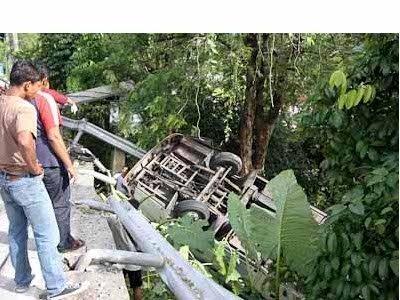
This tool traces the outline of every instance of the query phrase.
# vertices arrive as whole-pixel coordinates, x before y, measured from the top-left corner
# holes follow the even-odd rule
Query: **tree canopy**
[[[179,132],[213,139],[215,147],[241,155],[244,165],[243,174],[255,169],[270,179],[287,169],[292,169],[299,185],[303,188],[310,203],[330,213],[328,221],[319,231],[320,241],[318,249],[313,254],[313,266],[308,274],[298,274],[297,281],[309,299],[398,299],[398,226],[399,48],[399,34],[206,34],[39,34],[31,37],[28,44],[12,54],[17,57],[33,58],[46,61],[51,70],[51,81],[54,87],[63,91],[77,91],[105,84],[116,84],[121,81],[133,80],[136,86],[127,99],[120,104],[121,117],[117,128],[108,123],[109,104],[83,105],[79,117],[85,117],[103,127],[129,139],[145,149],[149,149],[170,133]],[[5,51],[4,42],[0,42],[0,56]],[[250,211],[246,216],[252,224]],[[139,116],[141,121],[135,123],[134,118]]]

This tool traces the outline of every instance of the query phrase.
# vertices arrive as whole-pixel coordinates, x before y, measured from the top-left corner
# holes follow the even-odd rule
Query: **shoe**
[[[64,253],[74,251],[81,248],[85,246],[85,242],[83,240],[79,239],[74,239],[72,242],[70,247],[66,248],[59,248],[58,246],[58,250],[60,253]]]
[[[54,300],[58,300],[65,299],[72,296],[77,295],[85,291],[89,286],[89,281],[84,281],[86,282],[75,284],[70,284],[60,293],[56,295],[50,296],[47,294],[42,295],[40,298],[41,299]]]
[[[28,286],[16,286],[14,290],[17,293],[24,293],[28,291],[30,287],[30,285],[26,285]]]
[[[28,291],[30,287],[30,283],[27,285],[19,285],[17,284],[14,290],[17,293],[24,293]],[[32,275],[32,277],[31,282],[32,282],[35,276],[36,275]]]

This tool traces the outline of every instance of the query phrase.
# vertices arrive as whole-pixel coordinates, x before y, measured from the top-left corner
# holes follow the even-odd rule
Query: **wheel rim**
[[[193,211],[187,211],[189,212],[185,212],[184,215],[188,215],[189,216],[196,221],[200,219],[201,219],[201,215],[197,212]]]

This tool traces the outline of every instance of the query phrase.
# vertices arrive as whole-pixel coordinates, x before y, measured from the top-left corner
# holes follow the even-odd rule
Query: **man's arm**
[[[51,95],[57,103],[64,106],[64,105],[69,104],[71,107],[71,112],[74,114],[76,114],[78,110],[78,108],[76,104],[73,100],[66,96],[62,94],[55,90],[51,89],[44,89],[43,91],[46,93]]]
[[[72,105],[76,105],[76,103],[70,98],[62,94],[55,90],[51,89],[44,89],[43,91],[49,94],[54,98],[56,102],[62,105],[68,104]]]
[[[55,90],[51,89],[43,89],[43,92],[50,94],[54,99],[56,102],[62,105],[64,105],[68,103],[68,97],[60,93]]]
[[[27,131],[22,131],[17,134],[17,140],[19,148],[20,151],[23,158],[27,165],[28,170],[31,174],[36,175],[41,175],[43,172],[43,168],[38,164],[36,155],[36,151],[35,142],[31,132]]]
[[[34,175],[39,175],[43,173],[42,167],[38,164],[37,160],[36,151],[36,147],[34,138],[37,134],[37,127],[36,121],[37,115],[35,110],[33,106],[27,102],[23,102],[23,104],[19,107],[15,122],[15,137],[17,141],[19,149],[24,160],[27,165],[28,171]]]
[[[62,161],[67,170],[70,175],[72,180],[75,180],[77,176],[77,173],[75,168],[72,163],[68,153],[62,137],[58,126],[54,126],[48,130],[47,133],[47,137],[49,141],[50,145],[58,158]]]

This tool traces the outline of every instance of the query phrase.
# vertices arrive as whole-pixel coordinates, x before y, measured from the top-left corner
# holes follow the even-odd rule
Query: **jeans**
[[[8,235],[10,247],[10,253],[12,264],[15,270],[15,281],[18,286],[29,286],[32,280],[32,276],[30,264],[28,258],[27,242],[28,240],[28,222],[31,224],[33,231],[42,273],[45,280],[48,293],[50,296],[58,294],[64,290],[66,286],[66,276],[64,272],[60,255],[57,249],[57,245],[59,241],[59,233],[54,213],[51,202],[44,185],[41,176],[32,177],[28,175],[24,177],[14,180],[10,180],[8,175],[0,170],[0,192],[5,205],[6,212],[9,220],[9,228]]]
[[[46,167],[44,170],[44,176],[43,181],[53,205],[54,210],[57,223],[60,234],[60,242],[58,246],[60,250],[68,249],[72,246],[73,238],[71,234],[70,219],[71,210],[70,195],[71,195],[70,188],[70,181],[69,176],[67,170],[63,167]]]

